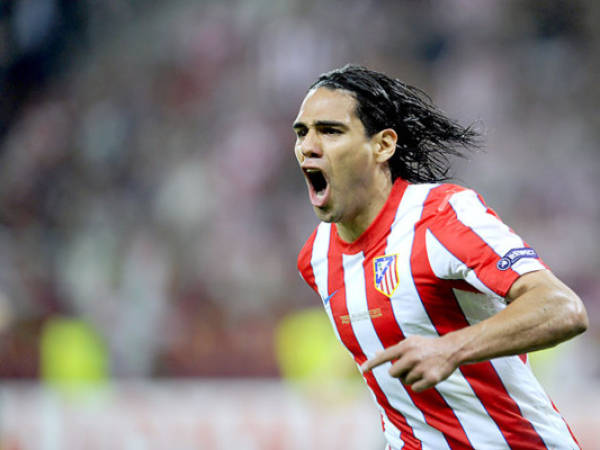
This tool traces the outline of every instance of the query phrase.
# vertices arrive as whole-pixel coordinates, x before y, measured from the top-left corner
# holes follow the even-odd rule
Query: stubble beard
[[[338,222],[339,219],[336,217],[333,211],[331,211],[329,207],[317,207],[313,206],[313,209],[316,215],[320,221],[328,223],[333,223]]]

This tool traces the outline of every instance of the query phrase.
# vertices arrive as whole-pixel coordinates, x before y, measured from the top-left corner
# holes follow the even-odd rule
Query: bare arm
[[[397,377],[417,391],[421,391],[430,387],[445,379],[459,366],[463,364],[487,360],[495,357],[519,354],[553,346],[586,331],[588,324],[587,314],[580,298],[548,270],[543,270],[522,275],[512,286],[507,296],[509,304],[504,310],[481,322],[447,334],[441,337],[412,336],[385,350],[363,364],[362,371],[368,371],[383,363],[396,360],[389,371],[391,375]]]

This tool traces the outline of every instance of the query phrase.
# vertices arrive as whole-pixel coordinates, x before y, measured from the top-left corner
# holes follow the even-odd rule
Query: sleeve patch
[[[509,269],[515,263],[521,259],[526,258],[539,258],[535,250],[531,248],[524,247],[522,248],[517,248],[509,250],[498,262],[496,266],[498,270],[504,271]]]

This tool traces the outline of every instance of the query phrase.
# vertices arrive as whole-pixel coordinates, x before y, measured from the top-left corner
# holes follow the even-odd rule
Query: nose
[[[300,150],[301,155],[305,158],[317,158],[322,156],[322,149],[319,141],[316,134],[313,130],[309,130],[302,140],[299,144]]]

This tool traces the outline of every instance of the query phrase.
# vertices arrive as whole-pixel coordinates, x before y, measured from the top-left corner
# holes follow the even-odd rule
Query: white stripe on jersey
[[[419,296],[412,277],[410,261],[414,236],[414,227],[421,216],[424,203],[431,189],[437,185],[408,185],[402,199],[388,239],[386,253],[397,253],[401,259],[398,263],[400,284],[391,299],[392,306],[397,323],[406,337],[412,335],[439,336],[421,302],[414,302]],[[485,409],[460,371],[456,370],[449,378],[438,384],[435,388],[454,411],[468,438],[475,448],[509,448],[497,443],[505,443],[504,438],[495,422],[490,418]]]
[[[503,304],[506,304],[505,299],[497,294],[486,286],[477,276],[474,270],[472,270],[450,252],[446,248],[433,234],[430,230],[426,230],[426,246],[430,265],[434,273],[438,278],[445,279],[463,279],[481,292],[495,299]]]
[[[490,360],[510,396],[517,404],[524,418],[529,421],[546,445],[550,448],[560,448],[566,445],[570,448],[578,448],[572,439],[563,419],[554,409],[550,401],[526,364],[517,356],[512,356]],[[468,322],[472,325],[493,315],[506,307],[501,298],[477,279],[474,271],[470,269],[448,251],[431,232],[427,231],[426,239],[428,255],[431,267],[437,277],[447,279],[460,278],[456,274],[466,274],[465,279],[476,288],[490,294],[486,295],[454,289],[457,300]],[[511,380],[518,380],[518,384],[511,383]],[[538,269],[530,266],[530,270]],[[569,440],[566,444],[565,439]]]
[[[406,337],[415,334],[437,336],[437,332],[427,313],[414,284],[410,265],[415,225],[421,217],[424,202],[434,185],[409,185],[402,198],[388,239],[385,254],[397,254],[399,285],[390,301],[397,324]],[[562,417],[555,410],[526,365],[517,356],[492,360],[491,363],[506,387],[508,393],[549,448],[577,448]],[[462,373],[458,369],[446,380],[438,384],[435,388],[454,412],[474,448],[508,448],[496,424],[488,414]],[[503,308],[503,299],[487,288],[475,274],[445,248],[431,232],[425,232],[425,248],[434,274],[440,278],[453,279],[463,278],[486,295],[456,290],[455,295],[470,324],[481,320]],[[524,242],[496,217],[486,212],[486,208],[472,190],[453,194],[449,201],[459,221],[474,232],[500,256],[515,248],[525,247]],[[390,362],[373,370],[373,376],[392,407],[402,412],[415,437],[426,442],[423,448],[449,448],[443,434],[426,423],[424,415],[415,405],[402,384],[388,374]],[[353,255],[342,254],[347,307],[350,317],[369,317],[363,266],[364,256],[363,252]],[[331,225],[322,223],[318,228],[312,248],[311,263],[318,292],[324,300],[330,295],[328,283],[328,252],[330,244]],[[365,356],[370,357],[383,348],[371,320],[351,320],[352,330]],[[399,438],[400,432],[392,423],[383,408],[376,402],[384,420],[386,437],[393,448],[400,448],[404,445]],[[523,258],[512,265],[513,270],[520,274],[545,268],[537,259]],[[328,302],[325,307],[337,337],[341,340]]]
[[[505,304],[496,299],[480,293],[476,293],[457,289],[453,289],[454,294],[465,317],[470,325],[480,322],[499,312],[506,307]]]
[[[554,409],[550,400],[528,366],[517,356],[512,356],[489,360],[502,380],[507,391],[517,404],[522,414],[532,425],[545,444],[548,449],[579,449],[572,436],[562,416]]]
[[[415,304],[415,299],[419,298],[412,277],[410,261],[414,236],[414,226],[421,216],[424,202],[432,188],[438,186],[431,184],[421,184],[419,185],[409,185],[406,189],[397,211],[387,243],[385,253],[398,253],[397,260],[399,285],[391,298],[392,307],[397,322],[405,336],[416,335],[422,335],[437,336],[437,332],[431,323],[422,303]]]
[[[311,259],[311,264],[317,287],[322,300],[325,300],[328,296],[328,258],[327,258],[330,241],[330,234],[331,224],[325,223],[320,223],[317,229],[317,231],[313,245]]]
[[[321,223],[319,224],[313,245],[311,259],[311,263],[316,285],[319,293],[324,303],[330,294],[328,291],[328,253],[330,242],[331,228],[331,224],[327,223]],[[331,310],[330,300],[323,306],[332,324],[334,332],[338,340],[343,343],[339,335]]]
[[[323,300],[327,298],[329,294],[328,289],[328,254],[330,242],[331,228],[331,224],[325,223],[321,223],[318,227],[313,245],[311,259],[311,263],[318,291]],[[384,408],[380,406],[376,399],[375,395],[369,388],[369,391],[377,408],[382,416],[384,423],[384,428],[387,432],[389,441],[399,450],[403,447],[403,442],[399,439],[400,431],[389,419]],[[346,348],[339,335],[338,330],[333,317],[330,302],[323,306],[331,322],[336,336],[344,348]]]
[[[423,448],[440,449],[449,448],[441,432],[426,424],[423,413],[417,408],[399,380],[392,377],[387,373],[392,363],[388,362],[373,369],[372,373],[391,406],[401,412],[412,429],[415,437],[423,442]],[[363,264],[365,255],[361,252],[353,255],[343,254],[344,280],[346,289],[346,304],[350,317],[369,317]],[[364,355],[368,358],[374,357],[376,353],[384,349],[378,337],[371,320],[356,320],[351,322],[352,329]],[[399,433],[391,433],[386,428],[386,436],[393,446],[402,447],[402,442],[398,439]],[[432,446],[427,448],[425,443]]]
[[[510,356],[490,360],[508,393],[518,406],[524,418],[528,420],[548,448],[569,448],[578,449],[561,415],[555,411],[549,399],[528,366],[517,356]],[[489,305],[490,299],[481,294],[458,290],[454,290],[457,299],[470,325],[474,324],[490,316],[483,304]]]
[[[517,248],[523,248],[525,245],[521,238],[510,230],[511,229],[496,217],[486,212],[486,207],[481,202],[474,191],[470,190],[466,190],[455,194],[450,197],[449,202],[456,214],[459,221],[471,229],[491,248],[501,257],[511,250]],[[511,269],[521,275],[534,270],[540,270],[545,268],[537,259],[529,258],[523,258],[512,264]]]

